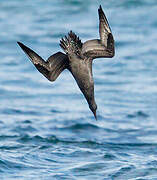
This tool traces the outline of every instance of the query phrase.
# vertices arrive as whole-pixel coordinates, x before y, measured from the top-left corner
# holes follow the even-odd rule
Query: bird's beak
[[[97,118],[96,111],[93,111],[94,116],[97,121]]]

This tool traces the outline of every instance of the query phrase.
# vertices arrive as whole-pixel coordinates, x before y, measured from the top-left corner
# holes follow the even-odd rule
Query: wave
[[[128,118],[148,118],[150,116],[148,114],[142,111],[137,111],[137,112],[130,114],[127,115]]]

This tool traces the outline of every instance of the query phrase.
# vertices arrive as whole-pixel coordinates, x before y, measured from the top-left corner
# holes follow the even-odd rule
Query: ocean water
[[[30,180],[34,179],[43,180],[84,180],[88,179],[109,180],[157,180],[157,20],[156,16],[157,10],[157,0],[112,0],[108,1],[80,0],[43,0],[25,1],[16,0],[12,1],[6,0],[0,2],[0,123],[0,179],[9,180],[15,179],[20,180]],[[54,53],[61,50],[59,46],[59,39],[72,30],[84,41],[99,37],[98,28],[98,17],[97,10],[100,4],[101,4],[108,19],[116,42],[116,54],[114,58],[110,59],[98,59],[94,60],[93,67],[95,86],[95,96],[98,107],[98,121],[95,120],[84,98],[71,75],[68,71],[64,71],[54,83],[50,82],[37,71],[26,56],[18,46],[16,41],[20,41],[34,50],[46,59]]]

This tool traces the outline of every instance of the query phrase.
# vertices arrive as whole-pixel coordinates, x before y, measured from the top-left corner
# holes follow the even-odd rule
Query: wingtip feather
[[[102,11],[102,6],[100,4],[99,7],[98,11]]]
[[[101,23],[105,24],[105,26],[106,30],[110,33],[112,33],[111,29],[106,16],[105,15],[105,14],[101,6],[101,4],[98,10],[99,18],[99,22],[103,22]]]
[[[17,42],[18,44],[25,53],[27,54],[31,51],[33,51],[31,49],[26,46],[22,43],[21,42]]]
[[[23,47],[24,47],[26,46],[22,43],[18,41],[17,40],[17,44],[23,49]]]

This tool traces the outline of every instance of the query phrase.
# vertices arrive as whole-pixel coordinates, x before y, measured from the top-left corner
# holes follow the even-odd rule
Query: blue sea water
[[[100,0],[96,1],[92,0],[37,0],[26,0],[28,1],[16,0],[12,1],[6,0],[0,2],[0,123],[0,179],[9,180],[13,179],[22,180],[30,180],[34,179],[43,180],[61,179],[62,180],[83,180],[87,179],[110,180],[157,180],[157,19],[156,15],[157,11],[157,0],[116,0],[104,1]],[[99,38],[98,27],[98,17],[97,10],[100,4],[101,4],[109,21],[116,43],[116,56],[112,59],[98,59],[94,60],[93,69],[95,85],[95,96],[98,107],[98,121],[95,120],[84,98],[71,75],[68,71],[64,71],[54,83],[50,82],[39,73],[15,42],[19,40],[34,50],[46,59],[54,53],[61,50],[59,46],[59,40],[71,30],[81,37],[83,42],[89,39]]]

